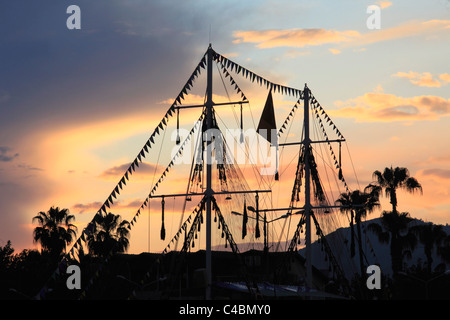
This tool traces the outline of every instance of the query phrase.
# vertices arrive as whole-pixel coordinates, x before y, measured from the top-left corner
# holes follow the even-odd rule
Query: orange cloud
[[[444,116],[450,115],[450,100],[435,96],[419,96],[408,98],[397,96],[393,94],[386,94],[382,92],[376,92],[372,93],[367,93],[361,96],[345,101],[338,101],[334,103],[340,109],[336,110],[330,110],[330,114],[337,117],[349,118],[353,118],[360,122],[376,122],[405,121],[428,120],[434,120]]]
[[[374,43],[410,37],[414,37],[426,35],[435,35],[441,31],[447,32],[447,30],[450,26],[450,20],[432,20],[428,21],[410,21],[395,27],[377,30],[376,31],[372,30],[368,32],[349,44],[344,44],[344,46],[348,45],[355,46],[353,45],[361,46]]]
[[[381,9],[384,9],[390,7],[392,4],[392,2],[388,1],[379,1],[375,3],[381,7]]]
[[[446,74],[443,74],[439,75],[439,77],[442,81],[446,82],[450,82],[450,74],[444,73]]]
[[[119,178],[121,178],[128,169],[131,163],[126,163],[120,165],[109,168],[102,172],[100,175],[101,178],[109,180],[111,179],[116,180]],[[157,172],[163,170],[163,167],[159,165],[146,162],[139,163],[139,168],[136,168],[136,174],[144,177],[151,176]]]
[[[350,41],[360,36],[359,32],[351,30],[347,31],[340,31],[320,29],[288,29],[284,30],[275,30],[253,31],[237,31],[233,33],[236,38],[233,42],[236,43],[257,43],[258,48],[291,47],[298,47],[313,46],[331,43],[337,43]]]
[[[103,204],[103,203],[96,201],[94,202],[87,203],[85,204],[81,203],[77,203],[72,206],[72,208],[76,210],[81,214],[89,211],[94,212],[92,211],[97,211]],[[140,206],[142,205],[143,201],[144,200],[136,199],[130,201],[126,203],[124,203],[120,201],[119,200],[115,202],[114,207],[116,209],[136,209]]]
[[[440,87],[450,81],[450,74],[442,74],[437,77],[442,80],[442,82],[438,80],[433,78],[432,74],[428,72],[421,73],[410,71],[408,73],[402,72],[398,72],[392,75],[394,77],[404,78],[409,79],[411,83],[418,86],[427,87]]]
[[[340,50],[331,48],[331,49],[328,50],[333,54],[336,55],[342,52]]]
[[[427,21],[410,21],[401,25],[390,28],[386,28],[361,34],[355,30],[349,30],[343,31],[320,29],[294,29],[272,30],[262,30],[236,31],[232,34],[235,38],[234,43],[256,43],[258,48],[290,47],[297,47],[297,48],[327,44],[340,44],[344,47],[349,46],[361,46],[374,43],[409,37],[435,34],[439,32],[446,31],[450,28],[450,20],[431,20]],[[390,6],[390,2],[382,1],[380,4],[382,8],[386,8]]]

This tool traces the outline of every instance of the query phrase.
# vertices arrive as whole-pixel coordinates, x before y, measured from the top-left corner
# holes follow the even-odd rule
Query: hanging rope
[[[259,198],[258,191],[255,196],[256,206],[256,225],[255,234],[255,238],[259,238],[260,237],[259,220]]]

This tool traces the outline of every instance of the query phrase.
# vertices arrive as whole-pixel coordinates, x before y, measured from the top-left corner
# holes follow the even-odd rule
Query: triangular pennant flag
[[[265,139],[272,143],[272,139],[271,134],[272,130],[276,130],[276,126],[275,115],[274,111],[272,95],[271,91],[270,90],[261,116],[260,121],[257,128],[257,132],[261,135],[263,133],[259,132],[264,129],[266,130],[266,135]]]

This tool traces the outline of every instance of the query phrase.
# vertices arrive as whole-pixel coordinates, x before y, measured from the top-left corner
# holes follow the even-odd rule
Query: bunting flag
[[[341,162],[341,150],[339,150],[339,162],[334,152],[330,141],[329,140],[328,135],[323,124],[322,115],[326,121],[326,122],[333,126],[333,129],[340,139],[344,139],[344,138],[331,119],[326,113],[324,109],[311,93],[311,106],[319,122],[321,128],[330,150],[331,155],[333,158],[335,167],[338,172],[338,178],[342,181],[347,192],[351,191],[350,190],[346,181],[342,173]],[[341,145],[339,142],[339,148]]]
[[[221,63],[223,65],[228,69],[235,72],[236,74],[240,74],[247,79],[253,83],[255,82],[261,86],[265,86],[267,88],[282,94],[286,95],[286,94],[291,96],[300,97],[302,92],[302,91],[298,89],[277,84],[270,81],[266,79],[247,69],[225,57],[219,54],[214,53],[214,60]]]
[[[181,144],[177,152],[172,158],[168,165],[163,172],[160,177],[151,190],[139,209],[135,215],[137,218],[140,214],[140,210],[144,209],[148,205],[152,195],[153,195],[162,181],[169,171],[170,169],[174,164],[176,160],[182,153],[186,145],[190,140],[192,136],[192,135],[198,127],[202,122],[203,119],[206,114],[205,111],[204,111],[197,121],[194,126],[189,132],[188,136],[186,138]],[[127,227],[131,230],[131,226]]]
[[[277,145],[278,143],[276,141],[272,142],[272,130],[276,130],[276,123],[273,102],[272,95],[271,91],[269,91],[264,108],[262,112],[260,120],[256,131],[261,135],[268,141],[273,145]],[[266,134],[264,136],[264,132],[261,130],[265,130]]]
[[[278,135],[275,136],[275,141],[272,141],[272,132],[276,132],[276,123],[274,109],[273,104],[272,93],[273,92],[269,91],[264,108],[262,112],[260,120],[256,131],[269,142],[272,146],[276,146],[276,155],[275,160],[276,158],[275,175],[275,180],[279,180],[278,167]]]
[[[159,135],[159,131],[164,129],[167,124],[168,120],[173,114],[177,105],[180,104],[184,97],[191,88],[194,81],[201,74],[201,69],[205,69],[207,52],[206,52],[178,95],[160,122],[155,128],[151,136],[146,142],[130,165],[105,201],[95,215],[99,214],[102,215],[107,213],[107,209],[113,204],[113,198],[117,200],[117,195],[121,194],[118,189],[122,190],[129,178],[139,165],[139,164],[148,152],[154,142],[154,139],[157,134]],[[70,250],[66,253],[61,262],[67,261],[67,257],[74,256],[74,252],[79,246],[77,240]],[[44,298],[48,289],[48,285],[46,283],[37,295],[37,298]],[[89,231],[84,229],[79,239],[85,239]],[[52,275],[48,281],[54,278],[54,274],[58,275],[58,269]],[[89,225],[94,221],[93,219]]]
[[[301,99],[300,97],[292,108],[290,112],[286,118],[278,132],[278,137],[282,136],[281,135],[284,131],[291,119],[295,113],[295,112],[298,108],[299,104],[301,103]]]
[[[338,136],[339,138],[344,139],[344,137],[336,126],[331,119],[324,109],[311,93],[310,92],[312,105],[313,105],[315,110],[318,108],[319,110],[326,120],[327,124],[328,122],[331,128],[332,125],[333,129]],[[317,112],[316,117],[319,117]]]
[[[237,93],[241,95],[242,101],[247,101],[247,99],[244,93],[230,74],[227,69],[222,62],[221,64],[220,62],[220,66],[224,75],[225,75],[225,78],[229,78],[229,80],[231,84],[234,88]]]

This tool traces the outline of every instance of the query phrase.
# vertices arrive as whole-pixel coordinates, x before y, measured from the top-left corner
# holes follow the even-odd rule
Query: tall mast
[[[309,153],[311,141],[310,139],[309,124],[309,89],[305,83],[304,94],[304,134],[305,138],[303,143],[305,150],[305,202],[304,209],[306,221],[305,224],[306,264],[306,281],[307,287],[312,288],[312,272],[311,249],[311,216],[310,183],[310,153]]]
[[[207,175],[206,198],[206,283],[206,292],[205,296],[206,300],[210,300],[211,298],[212,273],[211,260],[211,208],[212,186],[212,168],[211,164],[212,160],[211,148],[212,142],[211,140],[212,136],[211,127],[212,129],[212,110],[213,106],[212,95],[212,73],[213,51],[210,43],[207,53],[207,99],[206,103],[207,137],[207,164],[206,171]]]

